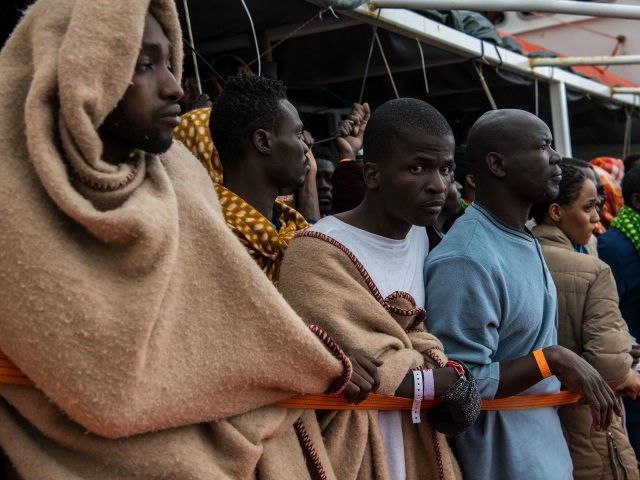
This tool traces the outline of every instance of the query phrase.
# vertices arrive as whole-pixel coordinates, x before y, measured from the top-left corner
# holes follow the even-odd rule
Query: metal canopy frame
[[[490,11],[527,11],[569,14],[587,16],[599,16],[612,18],[635,19],[640,19],[640,7],[632,5],[611,4],[600,2],[580,2],[568,0],[529,0],[525,2],[521,0],[370,0],[371,8],[398,8],[419,10],[424,9],[459,10]]]
[[[534,58],[529,58],[529,63],[532,67],[545,66],[566,66],[589,65],[627,65],[640,63],[640,55],[619,55],[617,56],[590,56],[568,57]]]
[[[564,156],[571,156],[572,151],[569,130],[569,120],[566,93],[567,88],[584,94],[630,107],[635,107],[640,105],[636,90],[623,90],[594,81],[553,66],[532,66],[528,57],[518,54],[449,27],[411,11],[398,8],[386,8],[376,9],[363,5],[355,9],[341,11],[344,15],[379,27],[445,50],[468,59],[475,59],[549,84],[552,113],[552,128],[556,146],[559,153]],[[396,3],[404,5],[411,2],[403,1],[384,0],[385,4]],[[384,3],[380,0],[371,3],[371,7]],[[441,7],[450,10],[455,1],[449,1],[449,7]],[[474,2],[477,10],[483,2]],[[527,9],[536,9],[533,5],[528,4]],[[415,3],[428,3],[416,1]]]

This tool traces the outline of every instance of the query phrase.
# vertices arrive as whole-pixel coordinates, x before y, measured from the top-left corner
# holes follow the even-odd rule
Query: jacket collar
[[[542,245],[549,246],[553,246],[573,251],[573,246],[570,240],[560,228],[555,226],[544,224],[534,226],[532,232]]]

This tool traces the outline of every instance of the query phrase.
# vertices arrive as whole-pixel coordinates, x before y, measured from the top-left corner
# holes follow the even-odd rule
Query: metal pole
[[[571,140],[569,130],[569,120],[565,84],[562,82],[550,82],[550,98],[552,118],[552,126],[555,148],[560,155],[568,157],[572,156]]]
[[[202,87],[200,79],[196,55],[195,50],[195,44],[193,38],[192,29],[190,20],[190,16],[188,7],[187,0],[183,0],[184,7],[186,20],[189,39],[190,43],[192,47],[192,58],[194,66],[195,73],[198,91],[199,94],[202,94]]]
[[[400,98],[394,79],[383,48],[380,40],[376,30],[374,34],[379,49],[392,87],[397,100],[399,98]]]
[[[633,19],[640,19],[640,7],[631,5],[607,4],[595,2],[581,2],[566,0],[531,0],[527,1],[517,0],[370,0],[370,9],[389,8],[395,8],[421,10],[428,9],[457,10],[492,11],[526,11],[556,13],[602,17]]]
[[[529,63],[531,67],[548,66],[566,66],[589,65],[619,65],[640,64],[640,55],[621,55],[619,56],[602,56],[568,57],[538,58],[530,58]]]
[[[611,90],[611,94],[640,94],[640,87],[612,87]]]

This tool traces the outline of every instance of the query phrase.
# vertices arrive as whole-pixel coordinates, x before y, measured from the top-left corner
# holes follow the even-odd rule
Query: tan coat
[[[407,293],[397,292],[384,299],[360,262],[343,246],[334,240],[316,232],[303,232],[292,240],[287,250],[281,270],[280,290],[291,306],[309,323],[317,324],[330,333],[343,348],[362,351],[384,362],[379,369],[380,383],[379,394],[393,395],[408,371],[413,368],[423,366],[430,368],[444,365],[446,360],[441,343],[423,328],[424,310],[416,307],[412,298]],[[329,457],[339,480],[385,480],[390,479],[386,452],[378,425],[377,411],[330,411],[318,413]],[[410,412],[404,412],[402,421],[405,449],[407,480],[446,479],[460,479],[461,475],[445,436],[432,430],[425,414],[421,424],[412,424]]]
[[[139,52],[147,9],[160,21],[176,52],[172,64],[179,79],[182,59],[181,35],[174,0],[43,0],[31,8],[0,54],[0,349],[35,383],[35,387],[0,385],[0,446],[25,480],[124,479],[252,479],[257,464],[262,480],[310,478],[293,425],[300,413],[268,406],[300,392],[322,393],[343,376],[343,366],[285,302],[228,229],[208,175],[195,158],[179,143],[160,156],[138,152],[118,166],[105,163],[97,128],[128,89]]]
[[[594,256],[574,252],[570,241],[559,228],[548,225],[539,225],[532,230],[540,242],[545,260],[552,275],[558,291],[558,343],[572,350],[593,365],[613,389],[623,387],[629,383],[634,373],[631,369],[630,338],[627,326],[619,312],[616,286],[609,266]],[[587,480],[638,479],[638,472],[635,456],[624,431],[622,419],[616,417],[608,432],[604,433],[597,432],[591,428],[591,414],[588,406],[580,405],[560,406],[559,413],[574,465],[574,478]]]

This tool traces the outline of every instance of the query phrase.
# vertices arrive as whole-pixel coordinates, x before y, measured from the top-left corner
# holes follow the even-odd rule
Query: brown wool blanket
[[[182,39],[173,0],[41,0],[29,10],[0,54],[0,349],[35,383],[35,387],[0,385],[0,445],[22,479],[187,479],[252,478],[259,462],[260,478],[296,479],[309,477],[292,424],[300,413],[267,406],[300,392],[323,393],[342,377],[344,367],[288,306],[227,227],[207,173],[183,145],[175,144],[166,154],[155,156],[140,152],[116,166],[102,161],[102,144],[96,130],[128,88],[139,51],[147,9],[160,21],[176,52],[172,62],[178,79],[181,71]]]
[[[393,395],[408,371],[419,366],[430,368],[447,363],[441,343],[423,328],[424,310],[415,308],[415,303],[409,295],[396,292],[387,298],[383,299],[364,268],[348,249],[329,237],[313,232],[303,232],[292,240],[285,255],[281,271],[280,290],[291,306],[308,322],[321,326],[345,349],[359,350],[385,362],[379,369],[381,384],[378,394]],[[386,454],[375,411],[335,411],[317,413],[328,453],[335,473],[340,480],[386,480],[390,479]],[[410,412],[403,412],[403,429],[407,475],[407,480],[438,479],[460,479],[461,474],[445,437],[431,428],[425,414],[420,424],[412,424]]]

